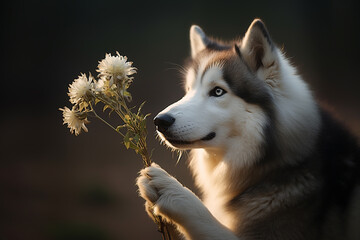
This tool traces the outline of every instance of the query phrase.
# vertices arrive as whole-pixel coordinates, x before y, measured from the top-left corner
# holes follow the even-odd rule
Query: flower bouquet
[[[135,107],[128,107],[127,103],[133,99],[128,89],[133,81],[132,75],[136,73],[136,68],[132,66],[132,62],[127,61],[127,56],[122,56],[116,51],[116,55],[106,54],[104,59],[99,62],[97,70],[99,79],[95,79],[89,72],[89,76],[82,74],[70,84],[68,90],[69,100],[72,104],[72,108],[65,107],[60,109],[63,115],[63,122],[67,125],[71,132],[77,136],[83,131],[87,132],[88,130],[86,126],[89,122],[88,118],[93,117],[98,119],[108,126],[122,137],[124,146],[128,149],[133,149],[136,153],[141,155],[145,167],[151,166],[152,160],[147,147],[146,136],[147,138],[146,119],[150,114],[142,114],[141,110],[145,102],[144,102],[134,111]],[[114,126],[107,121],[96,112],[95,107],[99,103],[103,105],[103,111],[109,109],[110,113],[115,113],[120,119],[122,123],[120,125]],[[171,239],[169,231],[160,216],[153,215],[154,220],[157,224],[164,239]]]

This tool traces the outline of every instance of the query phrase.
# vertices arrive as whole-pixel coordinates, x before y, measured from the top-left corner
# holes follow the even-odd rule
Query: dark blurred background
[[[1,4],[1,68],[0,169],[0,240],[44,239],[67,240],[78,239],[98,240],[111,239],[162,239],[155,226],[147,216],[143,207],[144,201],[138,197],[135,179],[143,164],[138,156],[124,149],[118,136],[104,125],[95,120],[88,125],[89,132],[75,138],[63,124],[59,107],[68,106],[67,86],[82,72],[94,74],[99,60],[107,53],[118,51],[123,55],[127,55],[138,69],[131,91],[136,105],[146,100],[144,111],[155,114],[182,96],[181,79],[178,68],[189,54],[189,29],[192,24],[199,24],[208,34],[227,40],[243,35],[253,19],[258,17],[264,20],[274,41],[282,47],[321,101],[325,105],[359,137],[360,133],[360,81],[359,77],[360,29],[359,0],[312,1],[308,0],[289,1],[149,1],[95,1],[91,0],[73,1],[25,1],[13,0]],[[150,119],[148,123],[150,148],[155,148],[154,160],[192,189],[191,178],[186,168],[186,155],[176,164],[177,157],[155,140],[154,128]]]

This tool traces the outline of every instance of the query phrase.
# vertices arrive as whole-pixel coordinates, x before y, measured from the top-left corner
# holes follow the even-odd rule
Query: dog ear
[[[191,50],[191,54],[193,58],[201,51],[205,49],[210,42],[210,41],[207,37],[204,32],[200,27],[196,25],[192,25],[190,29],[190,36]]]
[[[241,46],[241,52],[245,60],[251,69],[255,72],[262,67],[267,68],[273,66],[277,60],[277,56],[274,49],[275,49],[274,45],[266,28],[264,23],[259,19],[255,19],[250,26],[247,31],[242,41]]]

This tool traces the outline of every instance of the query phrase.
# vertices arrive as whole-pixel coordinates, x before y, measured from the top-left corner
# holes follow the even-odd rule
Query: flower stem
[[[111,107],[120,118],[124,122],[128,129],[139,136],[138,146],[139,148],[139,152],[143,160],[144,166],[147,167],[151,166],[152,161],[147,149],[146,136],[146,130],[139,128],[140,124],[138,122],[138,116],[133,113],[128,107],[123,97],[118,96],[119,103],[116,107],[104,99],[99,97],[98,99],[105,104]],[[159,231],[161,233],[164,240],[171,240],[171,236],[167,226],[164,222],[160,216],[153,214],[155,221],[158,225]],[[119,134],[125,139],[125,135],[123,134],[117,129],[97,114],[90,102],[90,110],[95,116],[97,118]],[[130,118],[130,120],[126,118],[127,114]],[[134,144],[134,142],[130,140],[130,142]]]
[[[101,117],[99,116],[93,108],[91,104],[90,103],[91,111],[95,116],[97,118],[100,120],[112,129],[118,133],[123,137],[124,137],[124,135],[114,127]]]

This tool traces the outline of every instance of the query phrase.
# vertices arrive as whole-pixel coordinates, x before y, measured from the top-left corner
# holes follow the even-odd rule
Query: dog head
[[[275,75],[276,71],[276,54],[268,33],[263,23],[259,20],[255,20],[250,27],[242,42],[235,42],[228,44],[216,42],[207,37],[199,26],[191,26],[190,36],[192,61],[187,70],[185,86],[186,94],[182,99],[166,108],[155,117],[154,122],[161,137],[169,145],[176,148],[222,148],[228,145],[227,141],[246,139],[248,141],[258,141],[262,138],[271,108],[272,95],[269,88],[259,76],[265,72]],[[268,70],[273,67],[273,71]]]
[[[243,153],[252,154],[257,153],[266,146],[265,142],[284,141],[284,144],[300,146],[312,130],[301,122],[309,121],[308,117],[313,116],[315,129],[318,127],[316,116],[317,112],[313,99],[307,87],[272,41],[264,23],[257,18],[251,24],[242,40],[225,43],[219,42],[207,37],[203,30],[197,26],[192,26],[190,30],[191,55],[192,59],[187,70],[185,85],[185,96],[159,113],[154,120],[159,135],[169,146],[180,149],[204,148],[209,149],[220,149],[226,151],[230,148],[235,148]]]

